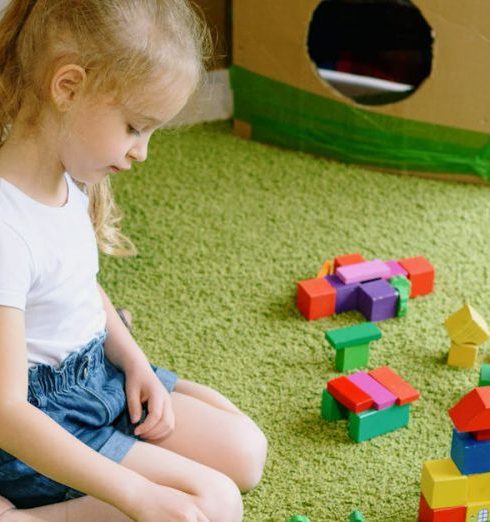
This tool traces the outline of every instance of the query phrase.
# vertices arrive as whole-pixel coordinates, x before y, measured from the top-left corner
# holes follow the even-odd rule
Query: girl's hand
[[[137,423],[141,419],[142,413],[142,404],[147,402],[148,406],[148,414],[143,423],[138,426],[135,430],[135,434],[149,440],[155,440],[163,438],[169,435],[175,426],[175,420],[170,395],[164,386],[155,374],[149,364],[142,364],[133,367],[126,371],[126,393],[130,417],[133,424]]]

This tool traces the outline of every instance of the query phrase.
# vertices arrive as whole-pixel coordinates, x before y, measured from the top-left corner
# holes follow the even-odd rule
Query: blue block
[[[461,473],[465,475],[478,474],[490,472],[490,440],[486,441],[477,441],[470,433],[464,432],[460,432],[453,428],[453,433],[451,449],[451,457]]]
[[[325,278],[334,288],[336,292],[335,313],[341,313],[358,309],[358,293],[359,283],[344,284],[336,275],[330,275],[325,277]]]

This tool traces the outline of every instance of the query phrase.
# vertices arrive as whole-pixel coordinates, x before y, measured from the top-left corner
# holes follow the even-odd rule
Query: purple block
[[[398,262],[394,260],[391,260],[384,263],[390,268],[391,273],[387,276],[383,277],[384,279],[388,279],[394,277],[398,275],[402,275],[406,277],[409,276],[407,272]]]
[[[358,309],[366,318],[369,321],[375,322],[391,318],[396,316],[397,302],[398,296],[396,290],[384,279],[377,280],[361,284],[358,291]]]
[[[384,277],[390,274],[390,269],[384,262],[376,258],[375,260],[352,264],[343,266],[336,269],[335,273],[341,281],[347,284],[352,283],[367,281],[379,278]]]
[[[358,309],[358,291],[359,285],[358,283],[350,284],[344,284],[336,275],[329,275],[324,278],[334,287],[336,292],[335,313],[341,313]]]
[[[349,380],[370,396],[373,400],[374,408],[378,410],[388,408],[395,404],[397,397],[388,390],[373,378],[365,372],[359,371],[347,377]]]

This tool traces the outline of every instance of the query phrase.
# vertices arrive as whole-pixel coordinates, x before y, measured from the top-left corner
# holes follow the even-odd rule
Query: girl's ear
[[[69,64],[61,67],[57,70],[52,79],[50,87],[50,93],[55,104],[60,111],[64,112],[71,106],[73,102],[77,101],[78,95],[82,92],[87,76],[85,70],[80,66],[73,64]]]

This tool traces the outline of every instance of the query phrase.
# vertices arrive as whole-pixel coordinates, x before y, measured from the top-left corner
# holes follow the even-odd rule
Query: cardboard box
[[[361,105],[342,95],[323,80],[309,55],[307,46],[310,22],[320,0],[233,0],[233,64],[230,71],[235,107],[235,127],[238,134],[265,142],[327,156],[344,162],[361,164],[391,171],[457,180],[481,182],[490,178],[490,97],[488,86],[490,79],[490,1],[470,0],[463,3],[459,0],[413,0],[433,32],[433,59],[430,75],[411,96],[395,103],[373,106]]]
[[[194,0],[195,4],[201,9],[210,28],[215,48],[215,60],[211,67],[213,69],[219,69],[228,68],[231,63],[231,25],[230,21],[231,13],[231,0]]]

